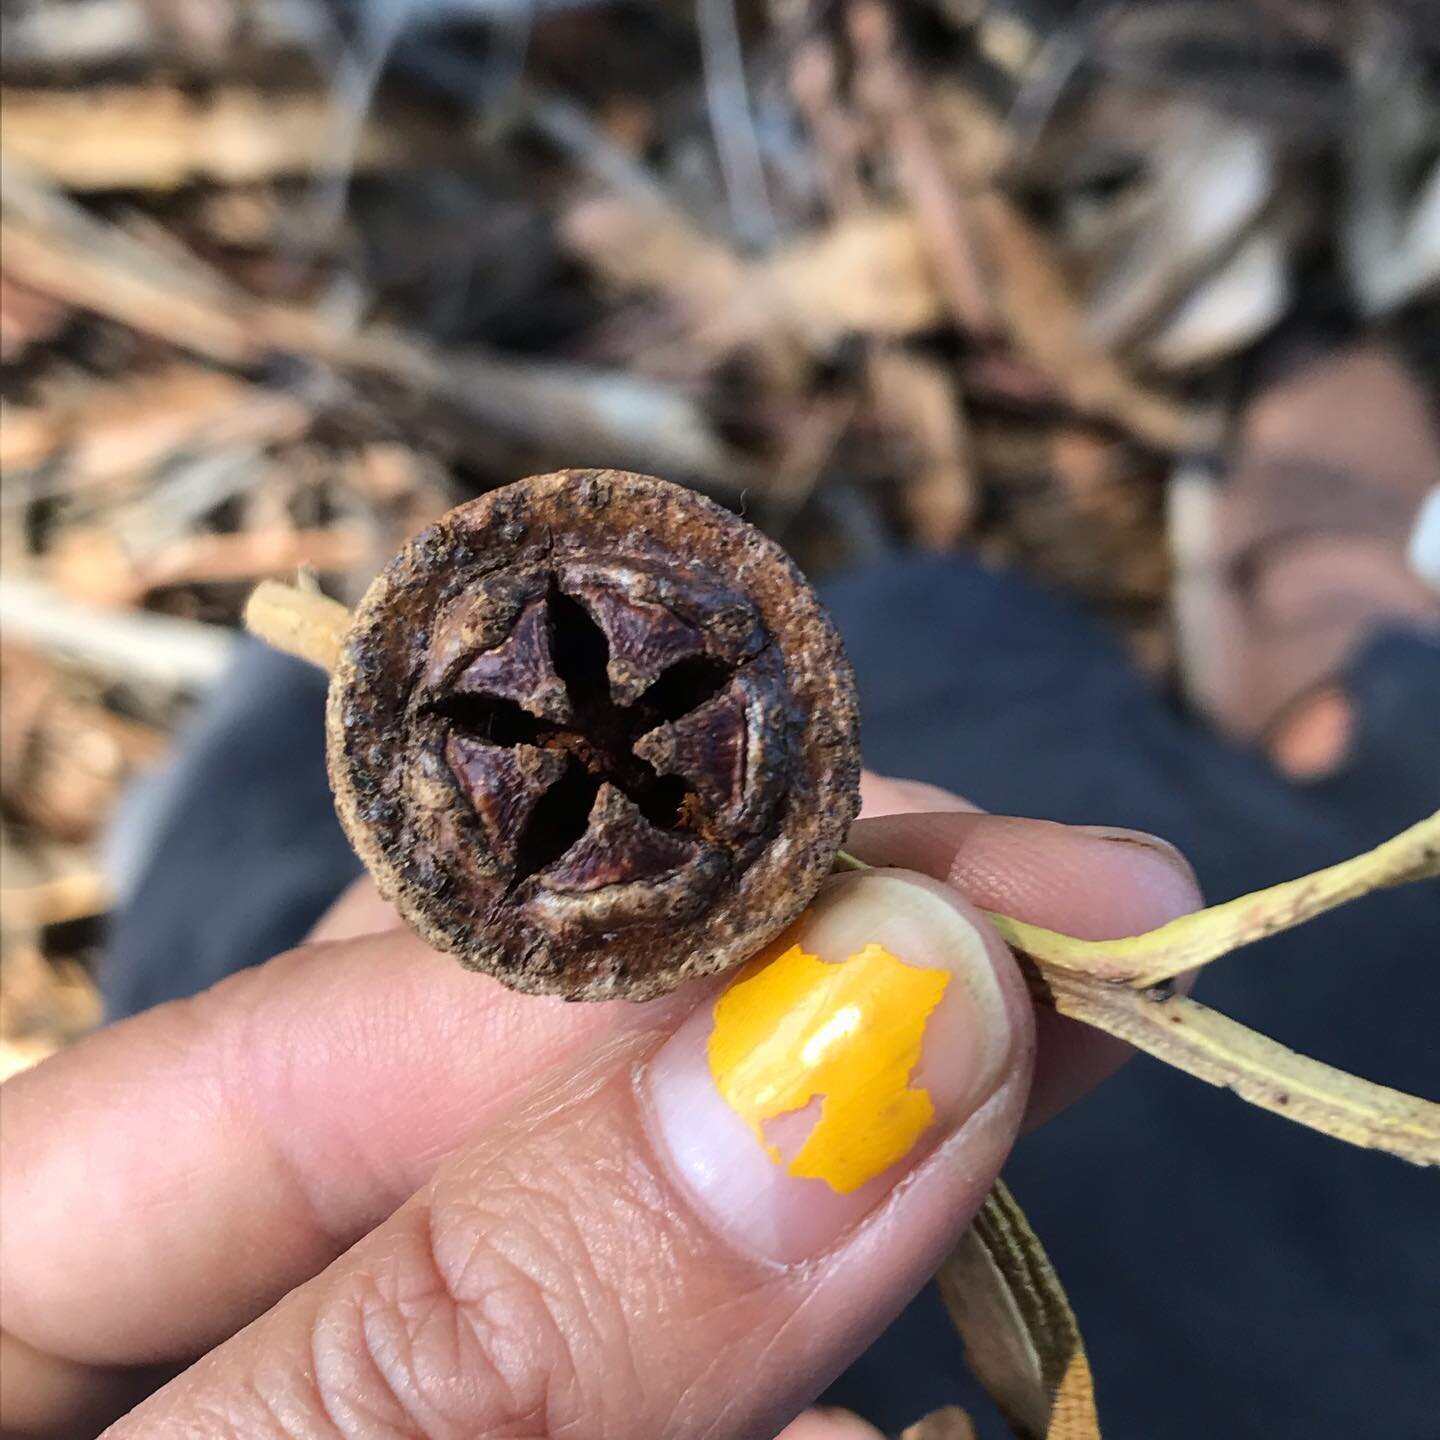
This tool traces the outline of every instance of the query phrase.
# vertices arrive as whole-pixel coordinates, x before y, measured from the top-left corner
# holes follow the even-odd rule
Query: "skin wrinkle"
[[[505,1268],[505,1273],[521,1282],[487,1286],[483,1294],[488,1309],[515,1290],[535,1296],[546,1319],[545,1333],[552,1338],[557,1356],[563,1354],[563,1363],[554,1362],[533,1368],[544,1373],[543,1394],[538,1395],[529,1414],[548,1419],[564,1410],[574,1417],[586,1413],[579,1378],[584,1372],[583,1347],[563,1320],[568,1310],[557,1280],[563,1284],[565,1265],[563,1253],[544,1234],[543,1227],[499,1212],[496,1225],[480,1227],[486,1238],[474,1251],[493,1255]],[[496,1243],[501,1239],[518,1235],[527,1263],[522,1265],[512,1256],[511,1247]],[[588,1312],[584,1317],[599,1354],[605,1350]],[[549,1278],[541,1279],[536,1261],[541,1255],[550,1256]],[[571,1381],[564,1388],[574,1393],[562,1405],[555,1398],[565,1376]],[[530,1190],[526,1201],[533,1206],[539,1196]],[[575,1248],[582,1256],[586,1255],[582,1242]],[[474,1266],[474,1253],[466,1270]]]
[[[587,1349],[609,1354],[608,1337],[625,1333],[622,1306],[604,1297],[611,1284],[594,1270],[578,1272],[573,1257],[593,1258],[595,1251],[574,1224],[571,1198],[528,1180],[504,1182],[491,1169],[484,1208],[468,1203],[448,1207],[442,1193],[426,1208],[430,1264],[453,1312],[474,1331],[497,1379],[505,1383],[507,1422],[521,1421],[543,1411],[551,1431],[568,1426],[572,1417],[593,1413],[582,1386]],[[605,1379],[612,1400],[617,1373],[610,1364]],[[410,1371],[418,1374],[424,1362],[411,1358]],[[543,1383],[544,1397],[527,1391]],[[423,1343],[410,1320],[411,1339]],[[528,1388],[517,1380],[517,1373],[531,1381]],[[519,1337],[519,1346],[502,1337]]]
[[[705,1393],[708,1377],[713,1371],[734,1367],[736,1349],[754,1350],[760,1358],[778,1341],[787,1326],[783,1318],[776,1325],[767,1316],[764,1325],[756,1326],[752,1317],[744,1317],[746,1323],[737,1336],[731,1326],[725,1332],[731,1337],[728,1345],[715,1345],[705,1367],[693,1374],[688,1385],[676,1397],[670,1409],[670,1416],[683,1419],[694,1414],[694,1406],[684,1410],[694,1392]],[[736,1433],[736,1426],[725,1417],[731,1415],[735,1398],[731,1397],[718,1409],[707,1415],[704,1429],[697,1433],[697,1440],[713,1434],[732,1435]],[[747,1296],[744,1300],[730,1300],[722,1309],[740,1309],[754,1302]],[[656,1433],[667,1434],[668,1430],[660,1429]]]
[[[199,1418],[206,1422],[206,1440],[244,1440],[244,1433],[231,1413],[206,1406],[207,1413],[202,1413]],[[273,1435],[279,1440],[300,1440],[298,1433],[279,1423],[278,1417],[273,1417]],[[166,1435],[179,1433],[170,1425],[158,1440]],[[263,1399],[256,1392],[255,1400],[265,1407]]]
[[[609,1248],[604,1242],[612,1232],[609,1226],[598,1237],[584,1235],[574,1216],[584,1213],[584,1199],[571,1184],[571,1198],[558,1207],[555,1219],[570,1232],[576,1252],[586,1256],[586,1265],[578,1270],[564,1264],[563,1251],[556,1257],[561,1261],[556,1273],[574,1303],[568,1307],[562,1300],[553,1306],[555,1314],[579,1313],[604,1362],[599,1368],[604,1374],[607,1388],[617,1383],[616,1369],[622,1364],[630,1393],[641,1391],[639,1368],[628,1336],[623,1299],[601,1274]],[[570,1327],[560,1326],[560,1333],[567,1346],[571,1374],[578,1378],[587,1374],[587,1365]],[[606,1335],[618,1339],[618,1344],[606,1345]],[[572,1413],[578,1413],[581,1407],[572,1403]],[[594,1285],[584,1284],[588,1277]]]
[[[354,1411],[362,1423],[338,1420],[339,1432],[349,1440],[369,1440],[373,1432],[363,1424],[363,1416],[387,1411],[402,1418],[404,1427],[391,1418],[384,1422],[406,1440],[436,1440],[458,1433],[452,1418],[439,1413],[423,1393],[422,1365],[416,1363],[416,1326],[443,1307],[450,1309],[452,1334],[458,1333],[458,1311],[451,1305],[423,1232],[429,1207],[416,1206],[394,1254],[376,1263],[373,1273],[363,1271],[347,1279],[339,1290],[321,1298],[309,1324],[312,1354],[316,1357],[312,1384],[327,1414]],[[429,1302],[422,1309],[405,1293],[413,1287],[413,1274],[429,1273]],[[480,1380],[473,1367],[469,1375],[473,1392]],[[363,1359],[363,1371],[356,1373],[356,1353]],[[451,1372],[454,1364],[440,1366],[440,1374]]]
[[[660,1244],[648,1249],[637,1241],[637,1227],[626,1225],[618,1227],[617,1242],[605,1256],[613,1269],[626,1277],[630,1287],[632,1313],[663,1314],[668,1297],[684,1279],[688,1264],[676,1236],[676,1210],[664,1179],[651,1170],[649,1193],[645,1198],[644,1212],[651,1223],[651,1231]],[[643,1391],[645,1383],[643,1370],[637,1363],[632,1347],[626,1346],[626,1354],[636,1391]],[[690,1270],[705,1268],[703,1263],[697,1267],[693,1257],[689,1261]]]
[[[537,1297],[546,1313],[565,1315],[574,1309],[565,1305],[563,1295],[556,1297],[542,1284],[537,1284],[532,1256],[547,1249],[562,1257],[574,1251],[583,1255],[587,1252],[574,1232],[568,1237],[569,1243],[557,1244],[545,1237],[540,1245],[532,1238],[516,1248],[529,1250],[532,1258],[529,1266],[516,1264],[513,1251],[504,1242],[507,1233],[515,1230],[514,1209],[496,1225],[486,1224],[483,1210],[466,1217],[462,1211],[459,1223],[468,1234],[462,1249],[462,1270],[458,1271],[449,1252],[455,1242],[445,1237],[452,1232],[443,1227],[455,1222],[448,1218],[434,1229],[434,1238],[427,1242],[425,1250],[438,1287],[442,1289],[448,1305],[466,1316],[475,1316],[474,1303],[467,1299],[466,1275],[473,1271],[475,1255],[486,1254],[499,1257],[514,1275],[523,1276],[524,1293]],[[635,1185],[636,1176],[620,1166],[601,1167],[608,1182],[606,1188],[629,1201],[626,1213],[637,1211],[660,1220],[673,1218],[674,1208],[663,1203],[663,1192],[653,1176],[645,1176],[643,1185]],[[549,1192],[524,1180],[496,1189],[497,1175],[494,1166],[485,1166],[489,1207],[509,1208],[516,1193],[525,1196],[524,1204],[532,1210],[537,1197],[543,1197]],[[545,1407],[551,1430],[569,1428],[570,1418],[561,1412],[567,1408],[577,1417],[586,1413],[588,1408],[568,1398],[563,1407],[553,1401]],[[482,1337],[481,1350],[495,1357],[497,1349],[493,1314],[471,1320],[475,1334]],[[535,1412],[513,1388],[507,1421],[527,1422]],[[534,1109],[527,1107],[527,1131],[536,1113],[543,1116],[555,1115],[558,1095],[541,1097]],[[370,1347],[391,1390],[404,1399],[398,1377],[387,1373],[372,1337]],[[572,1225],[568,1200],[560,1197],[551,1208],[552,1223],[556,1215],[565,1225]],[[558,1337],[565,1345],[573,1377],[576,1361],[573,1341],[559,1325],[555,1327]],[[580,1092],[587,1096],[597,1095],[608,1077],[602,1074],[591,1076]],[[461,1192],[475,1178],[464,1168],[453,1177],[447,1177]],[[530,1350],[536,1330],[533,1308],[526,1317],[524,1328]],[[445,1205],[443,1190],[425,1210],[428,1216]],[[552,1389],[557,1369],[553,1364],[541,1367],[548,1372]],[[403,1305],[382,1296],[385,1305],[403,1312]],[[567,1260],[562,1262],[570,1280],[574,1280],[573,1268]],[[497,1377],[505,1375],[505,1365],[501,1362],[494,1364]],[[568,1180],[570,1172],[561,1167],[557,1172],[562,1180]],[[409,1368],[413,1372],[420,1370],[420,1362],[412,1360]],[[586,1314],[595,1314],[595,1302],[589,1301]],[[402,1329],[413,1321],[400,1314]],[[484,1297],[492,1302],[496,1291],[490,1288]],[[615,1373],[612,1366],[607,1377],[613,1388]],[[605,1284],[603,1277],[596,1277],[596,1289]],[[573,1104],[576,1098],[573,1088],[567,1098]],[[592,1253],[603,1255],[608,1247],[603,1246]],[[634,1047],[636,1037],[629,1037],[628,1049]],[[539,1225],[536,1232],[544,1236],[545,1226]],[[606,1052],[614,1052],[616,1046],[606,1046]],[[584,1201],[577,1193],[575,1204]],[[606,1233],[615,1234],[613,1225]],[[630,1227],[621,1224],[622,1233]],[[578,1178],[573,1189],[578,1192]],[[629,1368],[635,1372],[633,1359]]]
[[[776,1418],[772,1424],[758,1429],[752,1424],[742,1432],[735,1418],[736,1411],[751,1417],[749,1410],[752,1395],[731,1391],[722,1406],[705,1415],[703,1427],[696,1432],[697,1440],[712,1436],[727,1437],[740,1433],[778,1433],[787,1418]],[[782,1319],[779,1324],[771,1325],[767,1332],[753,1331],[741,1342],[755,1353],[755,1362],[751,1370],[756,1377],[762,1372],[765,1356],[772,1347],[784,1344],[784,1336],[790,1327],[787,1319]],[[680,1401],[688,1399],[690,1392],[699,1389],[698,1385],[692,1383],[677,1401],[677,1412]],[[722,1364],[721,1357],[717,1356],[712,1364],[717,1368]],[[695,1409],[692,1405],[688,1414],[693,1417]],[[823,1387],[817,1384],[816,1393]]]
[[[557,1362],[559,1354],[572,1358],[554,1311],[543,1297],[543,1291],[526,1268],[501,1251],[492,1235],[476,1228],[465,1249],[470,1257],[467,1269],[473,1271],[478,1257],[490,1257],[496,1270],[474,1297],[464,1294],[444,1255],[449,1247],[441,1237],[453,1233],[454,1221],[437,1228],[435,1204],[423,1206],[426,1259],[441,1287],[441,1299],[453,1317],[452,1331],[457,1337],[462,1328],[474,1344],[461,1368],[482,1379],[476,1394],[489,1387],[503,1391],[504,1404],[477,1405],[477,1414],[504,1416],[499,1432],[514,1427],[525,1427],[551,1412],[551,1390],[563,1365]],[[410,1343],[430,1344],[411,1330]],[[423,1366],[411,1363],[417,1378]],[[474,1356],[482,1357],[477,1367]]]
[[[349,1440],[337,1427],[328,1435],[316,1429],[314,1407],[310,1416],[300,1415],[297,1420],[294,1404],[288,1400],[283,1401],[268,1392],[257,1375],[250,1377],[244,1387],[269,1424],[271,1433],[262,1440],[333,1440]],[[202,1401],[200,1419],[213,1417],[225,1426],[223,1436],[214,1436],[213,1440],[258,1440],[251,1416],[218,1415],[213,1409]],[[199,1433],[212,1440],[212,1434],[208,1427]],[[195,1435],[195,1430],[188,1426],[185,1433]],[[321,1410],[320,1420],[329,1423]]]
[[[319,1338],[326,1329],[319,1314],[309,1327],[311,1373],[314,1377],[317,1400],[325,1416],[339,1436],[346,1434],[344,1424],[334,1410],[323,1375],[326,1368],[325,1353]],[[377,1406],[352,1397],[345,1397],[346,1408],[355,1412],[364,1425],[363,1430],[351,1432],[357,1435],[362,1434],[369,1440],[383,1440],[374,1427],[381,1424],[387,1426],[385,1434],[396,1440],[424,1440],[415,1430],[402,1431],[387,1417],[379,1413]],[[361,1344],[358,1357],[367,1363],[376,1382],[383,1387],[383,1378],[366,1343]],[[352,1364],[357,1357],[355,1351],[346,1347],[344,1361]],[[382,1391],[376,1397],[381,1400],[393,1398]],[[363,1343],[365,1339],[363,1324],[359,1329]]]
[[[626,1357],[625,1374],[631,1382],[628,1399],[617,1385],[618,1376],[607,1352],[606,1390],[589,1413],[620,1416],[618,1435],[624,1435],[625,1416],[651,1412],[658,1396],[644,1393],[644,1371],[666,1373],[668,1367],[652,1353],[642,1368],[627,1342],[629,1330],[623,1316],[636,1311],[659,1286],[678,1292],[710,1266],[694,1264],[695,1240],[702,1235],[688,1206],[674,1192],[668,1180],[657,1173],[649,1156],[637,1156],[624,1166],[608,1163],[610,1155],[630,1152],[622,1145],[610,1147],[592,1138],[571,1144],[567,1125],[547,1137],[547,1147],[559,1155],[561,1176],[575,1178],[572,1184],[579,1213],[595,1215],[594,1184],[582,1195],[579,1172],[563,1165],[574,1150],[601,1157],[599,1165],[580,1167],[593,1181],[599,1176],[607,1197],[613,1196],[619,1204],[603,1207],[610,1224],[592,1229],[584,1238],[602,1292],[625,1297],[616,1307],[614,1330],[621,1338]],[[638,1107],[625,1066],[610,1077],[622,1102],[614,1125],[638,1130],[633,1112]],[[641,1296],[634,1296],[635,1267],[628,1262],[632,1244],[640,1246],[653,1266],[658,1250],[675,1272],[667,1278],[641,1270]],[[660,1247],[647,1244],[655,1235],[664,1237]],[[566,1224],[573,1223],[566,1209]]]
[[[628,1341],[629,1329],[624,1316],[636,1311],[634,1284],[638,1278],[643,1296],[653,1294],[663,1268],[672,1287],[684,1280],[672,1237],[673,1212],[661,1203],[652,1170],[633,1156],[623,1141],[615,1148],[622,1161],[613,1162],[602,1146],[597,1163],[567,1170],[565,1148],[561,1146],[553,1171],[557,1186],[529,1190],[551,1201],[550,1224],[566,1238],[550,1248],[558,1260],[549,1288],[565,1288],[573,1304],[558,1303],[557,1314],[582,1312],[600,1353],[606,1354],[605,1383],[608,1394],[640,1395],[643,1391],[641,1367]],[[605,1212],[608,1223],[582,1232],[574,1217],[591,1211],[596,1190],[610,1198]],[[639,1234],[663,1237],[662,1253],[633,1257],[632,1238]],[[575,1351],[574,1336],[565,1335],[575,1362],[574,1373],[581,1377],[588,1371]],[[586,1265],[578,1271],[566,1257],[574,1252],[586,1256]],[[606,1345],[607,1338],[619,1339],[617,1344]],[[630,1258],[643,1261],[637,1268]]]
[[[358,1323],[355,1328],[371,1375],[378,1384],[375,1401],[388,1401],[403,1415],[412,1435],[426,1439],[443,1435],[450,1427],[448,1420],[424,1394],[423,1375],[428,1367],[416,1362],[419,1343],[435,1346],[434,1339],[419,1340],[433,1329],[431,1323],[444,1312],[450,1315],[448,1354],[443,1340],[439,1342],[440,1373],[458,1370],[461,1345],[459,1340],[460,1310],[445,1291],[431,1256],[430,1271],[439,1284],[417,1295],[409,1295],[410,1284],[394,1278],[396,1268],[410,1269],[403,1261],[395,1260],[389,1269],[374,1277],[361,1276],[357,1292]],[[425,1243],[416,1248],[430,1256],[429,1228],[431,1212],[427,1205],[414,1212],[424,1218]],[[348,1355],[352,1347],[345,1343],[341,1355]]]
[[[684,1284],[687,1271],[691,1276],[711,1271],[702,1254],[698,1264],[693,1243],[682,1245],[681,1235],[688,1241],[690,1234],[688,1219],[679,1220],[667,1179],[654,1167],[645,1172],[649,1183],[645,1203],[653,1233],[661,1242],[646,1255],[644,1246],[636,1244],[636,1231],[628,1225],[620,1228],[622,1248],[617,1258],[620,1273],[628,1278],[633,1289],[638,1281],[640,1314],[664,1314],[668,1298]],[[626,1344],[626,1356],[636,1394],[647,1391],[646,1374],[633,1345]],[[703,1332],[710,1328],[713,1311],[706,1311],[690,1325],[698,1325]],[[635,1133],[645,1133],[637,1122]]]

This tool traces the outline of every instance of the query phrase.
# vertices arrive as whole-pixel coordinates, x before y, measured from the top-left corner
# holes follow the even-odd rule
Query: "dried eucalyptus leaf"
[[[1052,1264],[1017,1202],[1002,1182],[997,1182],[973,1222],[936,1274],[941,1296],[964,1342],[967,1362],[1019,1440],[1100,1440],[1090,1367],[1075,1318]]]

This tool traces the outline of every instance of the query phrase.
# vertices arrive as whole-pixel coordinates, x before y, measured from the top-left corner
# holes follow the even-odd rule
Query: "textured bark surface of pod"
[[[601,470],[562,472],[517,483],[459,507],[413,540],[372,585],[358,608],[332,682],[328,715],[328,759],[342,824],[382,890],[427,939],[516,988],[580,998],[644,998],[745,959],[782,928],[813,896],[858,809],[858,719],[853,677],[838,636],[808,584],[781,549],[749,525],[695,493],[653,478]]]

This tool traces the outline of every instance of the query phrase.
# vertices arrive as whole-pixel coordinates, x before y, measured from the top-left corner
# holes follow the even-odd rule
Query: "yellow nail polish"
[[[876,942],[837,962],[826,962],[797,945],[753,963],[715,1002],[707,1053],[711,1075],[725,1101],[750,1127],[774,1162],[796,1177],[821,1179],[839,1194],[849,1194],[906,1156],[936,1115],[930,1093],[909,1083],[920,1058],[926,1026],[952,978],[946,970],[909,965]],[[789,1162],[766,1134],[766,1124],[818,1101],[820,1115]]]
[[[825,1253],[937,1148],[951,1143],[1015,1068],[1018,1045],[1026,1033],[1011,1017],[1023,1015],[1023,995],[1002,980],[1005,955],[947,887],[925,876],[891,869],[833,876],[789,932],[689,1015],[655,1053],[642,1075],[647,1118],[666,1170],[701,1215],[740,1250],[785,1266]]]

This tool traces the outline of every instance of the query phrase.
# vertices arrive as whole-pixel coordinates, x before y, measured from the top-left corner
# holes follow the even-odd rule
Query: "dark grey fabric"
[[[190,726],[174,764],[128,804],[109,847],[122,874],[123,905],[117,914],[101,968],[107,1016],[116,1020],[167,1000],[198,993],[234,971],[260,962],[299,942],[360,867],[336,821],[324,763],[325,678],[318,670],[247,639],[237,646],[235,662]]]
[[[1429,1174],[1322,1139],[1142,1058],[1085,1102],[1020,1145],[1007,1175],[1058,1262],[1092,1348],[1107,1436],[1186,1440],[1375,1435],[1391,1440],[1436,1440],[1440,1400],[1436,1333],[1440,1310],[1440,1184]],[[1223,743],[1154,693],[1107,632],[1057,595],[962,559],[901,559],[840,580],[828,593],[860,675],[867,761],[874,769],[942,783],[994,811],[1141,827],[1168,836],[1190,855],[1208,895],[1217,899],[1343,858],[1440,806],[1440,646],[1409,634],[1379,636],[1352,673],[1362,708],[1357,756],[1341,777],[1306,788],[1284,782],[1259,757]],[[111,941],[104,982],[112,1016],[186,993],[294,943],[357,869],[331,812],[321,753],[323,684],[308,668],[248,646],[195,729],[159,806],[150,857]],[[1408,1090],[1435,1095],[1440,1016],[1440,884],[1375,897],[1216,966],[1201,988],[1206,1001],[1314,1055]],[[954,1399],[982,1412],[990,1436],[999,1424],[962,1375],[957,1342],[928,1290],[828,1395],[893,1430]]]

